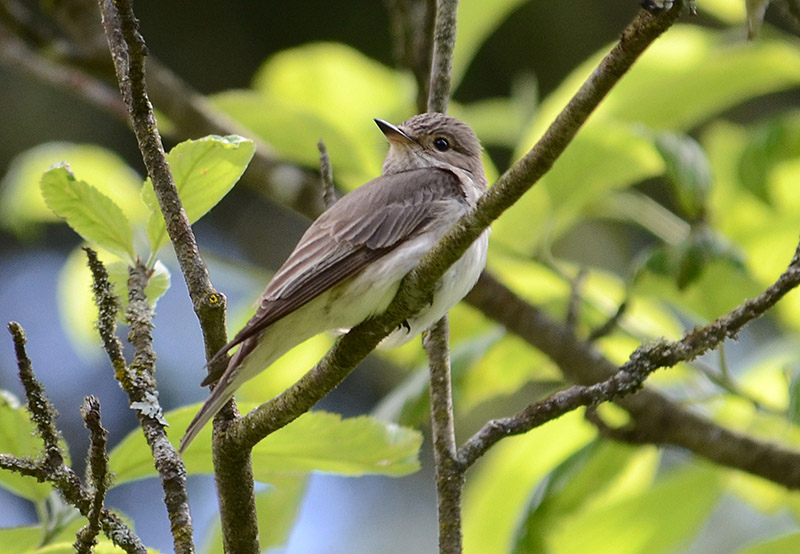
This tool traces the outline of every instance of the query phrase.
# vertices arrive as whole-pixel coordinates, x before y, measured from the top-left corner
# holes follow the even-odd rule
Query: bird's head
[[[481,157],[481,148],[479,140],[470,127],[458,119],[439,113],[426,113],[416,115],[396,126],[380,119],[374,120],[389,141],[390,147],[383,165],[383,174],[389,174],[416,169],[435,167],[446,169],[459,169],[468,173],[476,183],[485,180]]]

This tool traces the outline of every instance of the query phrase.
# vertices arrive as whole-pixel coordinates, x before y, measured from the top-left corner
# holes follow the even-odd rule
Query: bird
[[[344,195],[313,222],[260,296],[256,313],[234,337],[208,361],[207,368],[221,368],[210,372],[200,386],[214,385],[209,396],[188,427],[180,443],[179,452],[183,453],[205,424],[231,399],[238,388],[295,346],[324,331],[344,332],[373,316],[383,314],[396,293],[402,280],[461,216],[469,212],[488,188],[481,157],[482,148],[476,134],[466,123],[441,113],[422,113],[396,125],[380,119],[374,121],[390,143],[380,176]],[[418,313],[410,315],[378,345],[383,348],[402,345],[438,321],[473,288],[486,263],[489,229],[483,232],[437,282],[428,304]],[[237,345],[226,366],[221,361]]]

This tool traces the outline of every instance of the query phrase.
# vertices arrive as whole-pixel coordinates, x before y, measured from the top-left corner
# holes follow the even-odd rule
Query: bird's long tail
[[[236,388],[229,385],[231,383],[225,383],[223,378],[217,385],[189,425],[185,433],[180,442],[179,453],[182,455],[189,445],[202,429],[233,396]]]

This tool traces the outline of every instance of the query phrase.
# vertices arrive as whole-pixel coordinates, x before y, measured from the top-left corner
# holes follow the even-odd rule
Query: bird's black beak
[[[405,144],[417,142],[398,127],[384,120],[376,118],[374,121],[387,138],[390,141]]]

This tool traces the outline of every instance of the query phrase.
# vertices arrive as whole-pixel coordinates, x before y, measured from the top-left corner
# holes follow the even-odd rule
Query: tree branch
[[[437,0],[437,6],[435,20],[432,64],[431,68],[428,101],[428,111],[446,113],[449,102],[453,59],[453,54],[455,47],[458,0]]]
[[[55,27],[41,21],[23,5],[10,1],[0,3],[0,60],[45,82],[80,95],[82,99],[106,111],[121,121],[129,124],[128,109],[109,83],[114,71],[109,58],[102,27],[97,24],[96,15],[86,18],[85,9],[93,3],[89,0],[71,2],[68,10],[58,10]],[[211,134],[232,134],[248,135],[255,140],[257,150],[241,183],[310,217],[317,215],[323,207],[317,192],[317,182],[312,172],[278,159],[269,146],[237,122],[215,108],[209,100],[157,60],[151,58],[148,65],[149,93],[155,103],[169,118],[175,129],[175,139],[184,139]],[[57,34],[60,29],[64,36]]]
[[[439,554],[457,554],[461,552],[462,537],[461,526],[461,500],[464,483],[464,467],[459,458],[456,446],[452,397],[448,320],[446,315],[430,328],[423,342],[427,353],[430,371],[430,399],[431,421],[438,505],[439,537]]]
[[[7,326],[13,337],[19,377],[24,389],[27,401],[27,407],[32,421],[35,425],[37,434],[43,442],[44,450],[44,468],[54,474],[65,467],[63,451],[59,443],[61,436],[55,425],[55,420],[58,416],[57,412],[47,396],[43,386],[36,378],[34,374],[31,361],[27,354],[25,346],[26,342],[24,331],[18,323],[12,322]]]
[[[428,359],[430,374],[430,406],[437,495],[439,531],[438,536],[440,554],[460,554],[462,550],[462,531],[461,526],[462,494],[465,481],[464,468],[458,458],[455,435],[450,366],[448,316],[445,315],[427,331],[423,341]],[[455,47],[458,0],[437,0],[429,93],[427,101],[428,111],[446,113],[449,102],[453,52]]]
[[[116,336],[116,316],[119,303],[104,267],[93,250],[85,248],[93,278],[94,300],[99,309],[98,329],[115,372],[115,376],[128,397],[131,408],[135,410],[146,440],[153,454],[155,468],[158,472],[165,495],[165,503],[170,520],[175,553],[193,554],[192,524],[186,488],[186,469],[177,452],[167,438],[163,413],[158,401],[157,385],[154,375],[156,357],[152,347],[152,312],[144,292],[151,272],[140,263],[129,269],[130,276],[128,281],[129,303],[126,317],[130,326],[129,341],[134,347],[134,360],[130,367],[126,365],[119,340]]]
[[[144,291],[149,280],[150,273],[141,262],[129,269],[129,305],[126,316],[130,328],[129,341],[134,347],[134,360],[130,367],[127,393],[132,407],[136,412],[146,440],[153,454],[154,466],[159,475],[164,494],[164,503],[167,509],[175,553],[194,554],[193,529],[186,486],[186,468],[177,451],[167,438],[162,409],[158,401],[158,391],[154,375],[156,357],[152,347],[152,312]]]
[[[123,121],[127,120],[127,111],[118,94],[104,81],[86,72],[52,60],[35,52],[24,41],[17,38],[0,23],[0,59],[7,65],[23,71],[38,79],[47,82],[72,93],[107,112],[117,119]]]
[[[428,103],[431,69],[433,40],[433,32],[436,4],[436,0],[385,0],[390,19],[390,25],[395,63],[399,66],[409,69],[414,76],[417,86],[417,111],[421,113],[426,111]]]
[[[87,470],[87,481],[90,485],[93,492],[88,514],[88,524],[78,531],[74,547],[79,554],[90,554],[96,543],[96,538],[100,531],[100,522],[106,493],[111,482],[108,472],[108,456],[106,451],[107,431],[102,427],[99,400],[95,397],[91,396],[85,398],[80,411],[86,427],[90,433],[90,439],[89,462]]]
[[[8,328],[13,337],[18,368],[27,400],[27,408],[36,427],[44,446],[44,457],[40,461],[20,458],[7,454],[0,454],[0,468],[36,478],[40,482],[46,481],[52,483],[67,503],[76,507],[82,515],[88,518],[92,507],[92,499],[83,487],[78,477],[71,468],[65,464],[63,451],[58,443],[60,435],[54,424],[57,415],[42,386],[35,377],[30,360],[25,349],[26,338],[22,328],[17,322],[10,322]],[[118,546],[130,554],[146,554],[146,549],[139,539],[120,518],[105,508],[101,516],[101,524],[104,534]]]
[[[334,183],[332,165],[329,154],[324,142],[321,138],[317,144],[319,152],[320,168],[320,175],[322,191],[322,198],[326,209],[331,207],[337,200],[337,196]]]
[[[633,394],[652,371],[691,359],[717,346],[726,338],[735,336],[745,323],[764,313],[789,291],[800,284],[800,246],[790,265],[777,281],[756,298],[748,301],[705,327],[691,331],[682,339],[673,343],[664,341],[637,349],[626,364],[619,369],[602,355],[587,341],[580,341],[567,326],[552,319],[542,311],[523,301],[510,290],[486,273],[465,300],[552,359],[570,381],[590,386],[607,380],[614,386],[603,392],[632,415],[633,423],[624,433],[627,441],[644,443],[669,444],[685,448],[718,464],[748,472],[793,489],[800,487],[800,453],[726,429],[706,418],[677,405],[660,394],[647,388]],[[572,398],[572,395],[591,394],[577,389],[568,389],[556,394],[551,406],[542,409],[561,409],[556,405],[566,398],[580,405],[592,405],[593,398]],[[501,420],[498,430],[485,429],[478,433],[502,434],[506,421]],[[466,450],[462,450],[462,461],[466,463],[475,455]]]
[[[225,343],[224,314],[224,297],[213,288],[205,264],[199,255],[197,243],[184,210],[167,161],[152,108],[146,90],[144,65],[146,53],[144,41],[138,31],[138,23],[128,1],[114,2],[101,0],[100,5],[105,29],[123,99],[128,109],[131,121],[147,171],[153,182],[154,190],[165,218],[167,231],[172,243],[203,331],[209,357],[218,351]]]
[[[100,0],[103,25],[110,49],[122,95],[127,106],[140,150],[166,222],[166,228],[174,248],[202,330],[208,360],[226,344],[225,314],[225,297],[213,288],[206,266],[199,254],[196,241],[180,199],[166,159],[153,111],[147,94],[145,80],[145,45],[129,0]],[[249,451],[219,452],[219,442],[215,438],[213,445],[218,494],[220,498],[222,527],[226,551],[246,554],[259,552],[253,477]],[[237,416],[232,401],[214,418],[215,434]],[[226,509],[231,506],[242,508],[235,511]]]

